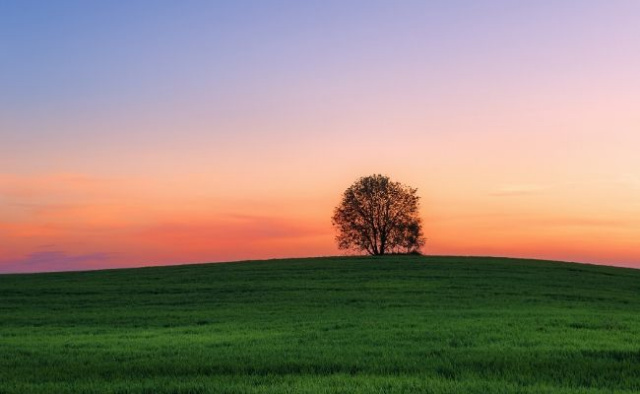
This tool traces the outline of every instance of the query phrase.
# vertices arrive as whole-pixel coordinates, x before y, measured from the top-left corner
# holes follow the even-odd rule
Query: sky
[[[379,173],[419,189],[427,254],[514,256],[640,267],[640,2],[635,0],[491,1],[162,1],[59,1],[9,0],[0,2],[0,273],[77,270],[286,257],[339,255],[330,218],[344,190],[359,177]]]

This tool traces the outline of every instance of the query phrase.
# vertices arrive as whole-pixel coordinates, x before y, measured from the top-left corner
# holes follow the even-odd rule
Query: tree
[[[419,197],[416,189],[391,180],[386,176],[377,174],[360,178],[343,192],[341,203],[335,208],[332,223],[338,232],[336,239],[339,248],[364,251],[371,255],[383,255],[389,253],[409,253],[418,252],[424,241],[420,217],[418,216],[419,204]]]

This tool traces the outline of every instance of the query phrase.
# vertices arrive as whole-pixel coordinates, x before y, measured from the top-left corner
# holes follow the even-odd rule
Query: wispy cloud
[[[89,176],[81,174],[45,174],[29,176],[21,176],[12,174],[0,173],[0,194],[15,201],[23,203],[28,199],[41,196],[46,196],[49,198],[60,196],[75,196],[98,195],[107,191],[112,187],[113,180]]]
[[[41,251],[32,253],[21,259],[5,261],[0,261],[0,272],[8,273],[27,272],[67,271],[78,270],[83,270],[101,268],[106,268],[109,261],[113,259],[113,254],[102,252],[72,255],[62,251]]]
[[[640,176],[639,176],[632,174],[623,174],[614,182],[620,185],[625,186],[633,190],[640,190]]]
[[[607,217],[598,216],[588,217],[564,216],[557,216],[559,217],[541,218],[534,218],[530,219],[529,223],[540,226],[549,227],[582,227],[620,229],[634,228],[638,226],[638,221],[631,218]]]
[[[522,196],[535,195],[540,194],[549,188],[549,187],[545,185],[535,184],[512,184],[510,185],[503,185],[499,187],[495,190],[490,193],[491,196],[501,197],[516,196]]]
[[[231,214],[208,221],[163,223],[153,224],[142,228],[137,235],[147,239],[153,239],[160,242],[173,241],[182,241],[195,242],[200,241],[209,245],[213,241],[238,242],[243,243],[274,239],[291,239],[312,236],[324,235],[331,231],[330,227],[320,224],[273,217],[238,214]]]

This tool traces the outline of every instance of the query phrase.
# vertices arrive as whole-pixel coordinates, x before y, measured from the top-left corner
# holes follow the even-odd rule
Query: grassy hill
[[[261,393],[268,392],[459,393],[539,393],[543,392],[586,393],[635,392],[640,391],[640,270],[516,259],[394,256],[377,258],[317,258],[70,273],[0,276],[0,393]]]

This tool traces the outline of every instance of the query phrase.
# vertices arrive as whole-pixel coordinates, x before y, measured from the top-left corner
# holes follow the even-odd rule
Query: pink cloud
[[[68,271],[83,270],[101,268],[106,268],[114,256],[110,253],[98,252],[72,255],[62,251],[41,251],[28,254],[25,258],[14,260],[0,261],[0,272],[7,273],[17,273],[61,271]]]

